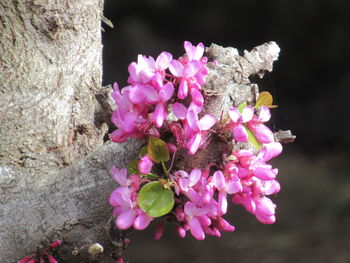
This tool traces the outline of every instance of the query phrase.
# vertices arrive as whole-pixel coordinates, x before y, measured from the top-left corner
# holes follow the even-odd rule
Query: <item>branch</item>
[[[143,142],[137,141],[129,141],[128,143],[118,144],[107,143],[91,154],[77,163],[61,171],[52,171],[50,176],[27,177],[25,171],[14,170],[8,165],[0,165],[0,201],[2,205],[0,211],[0,262],[11,262],[17,260],[26,255],[31,254],[40,243],[49,243],[56,239],[62,239],[65,243],[58,249],[59,259],[63,262],[107,262],[111,255],[118,256],[126,245],[123,241],[125,233],[120,233],[116,231],[114,224],[110,219],[112,210],[108,203],[109,196],[115,187],[108,170],[113,166],[124,167],[135,156]],[[253,105],[258,93],[258,85],[249,82],[249,76],[256,74],[262,76],[264,71],[271,71],[273,62],[277,59],[279,51],[278,47],[273,41],[255,48],[250,52],[245,51],[243,57],[239,55],[237,50],[233,48],[224,48],[213,44],[207,51],[207,56],[217,62],[208,65],[209,71],[206,84],[203,88],[206,95],[205,112],[209,112],[215,115],[220,119],[223,109],[238,105],[245,101]],[[211,138],[211,143],[194,156],[189,156],[180,151],[176,156],[175,169],[181,169],[190,170],[194,167],[203,168],[209,163],[218,163],[227,147],[250,147],[246,144],[240,144],[232,145],[219,138]],[[111,106],[106,95],[106,89],[95,95],[101,106],[96,109],[96,126],[102,125],[103,121],[111,111]],[[276,133],[276,139],[283,142],[290,140],[293,136],[287,131]],[[107,115],[102,114],[106,111]]]

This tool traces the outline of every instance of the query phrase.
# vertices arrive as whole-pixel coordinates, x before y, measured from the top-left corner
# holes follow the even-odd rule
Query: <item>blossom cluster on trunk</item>
[[[186,54],[176,60],[169,52],[162,52],[156,59],[139,54],[137,62],[132,62],[128,68],[129,74],[128,85],[120,89],[116,83],[112,95],[117,105],[111,119],[118,129],[110,134],[111,141],[118,143],[127,141],[130,137],[145,140],[146,144],[140,151],[140,156],[125,168],[112,167],[111,172],[115,180],[119,185],[110,196],[110,203],[114,208],[115,223],[118,229],[125,230],[132,227],[138,230],[144,230],[153,220],[157,220],[155,238],[158,239],[162,236],[164,219],[174,222],[179,235],[184,238],[188,230],[197,240],[203,240],[208,235],[220,237],[222,232],[234,231],[235,227],[223,218],[228,209],[228,199],[235,204],[241,204],[261,222],[265,224],[275,223],[275,205],[268,196],[278,193],[281,187],[276,178],[278,170],[267,163],[282,152],[281,144],[275,141],[272,131],[264,124],[271,118],[270,109],[274,106],[264,100],[256,101],[255,105],[242,104],[233,106],[222,113],[223,118],[219,120],[212,114],[203,112],[205,98],[202,91],[208,72],[207,63],[211,63],[204,55],[205,48],[202,42],[195,46],[186,40],[184,46]],[[223,153],[221,164],[209,163],[205,169],[194,168],[190,171],[172,169],[177,151],[184,149],[188,155],[194,155],[209,144],[213,135],[226,132],[230,134],[229,138],[233,145],[240,143],[250,144],[255,150],[238,149]]]

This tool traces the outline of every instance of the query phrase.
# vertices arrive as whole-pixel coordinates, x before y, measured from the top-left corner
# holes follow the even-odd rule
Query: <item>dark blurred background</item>
[[[114,30],[104,25],[103,41],[104,47],[104,85],[117,82],[124,87],[128,76],[127,67],[140,54],[156,56],[163,51],[170,51],[176,58],[184,53],[183,42],[188,40],[195,44],[202,41],[207,47],[212,43],[239,48],[240,53],[268,41],[275,40],[281,49],[279,60],[275,62],[273,72],[266,75],[262,80],[254,79],[259,85],[260,90],[270,91],[279,107],[272,112],[273,118],[269,123],[272,130],[291,129],[298,139],[292,144],[285,145],[285,151],[273,164],[279,168],[279,179],[282,185],[282,190],[279,195],[273,198],[278,207],[277,213],[278,221],[273,226],[262,225],[240,207],[231,207],[228,218],[237,228],[234,233],[224,234],[222,238],[209,238],[201,243],[189,237],[179,239],[170,225],[161,241],[153,241],[152,226],[149,231],[132,233],[132,242],[126,253],[131,262],[255,262],[268,263],[287,262],[350,263],[350,257],[350,145],[348,109],[350,94],[350,0],[308,0],[304,1],[282,0],[231,0],[201,1],[159,0],[138,1],[134,0],[105,0],[105,16],[113,22]]]

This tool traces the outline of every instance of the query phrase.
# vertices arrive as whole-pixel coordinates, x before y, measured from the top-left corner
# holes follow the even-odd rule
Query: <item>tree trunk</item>
[[[122,168],[138,152],[141,143],[135,140],[122,144],[103,143],[108,120],[104,119],[112,109],[109,102],[108,89],[101,89],[101,43],[100,24],[103,0],[21,1],[10,0],[0,2],[0,81],[1,85],[0,120],[0,263],[13,262],[35,251],[41,243],[48,244],[56,239],[64,239],[64,244],[58,250],[58,262],[111,262],[111,254],[118,253],[119,240],[109,222],[111,211],[108,202],[109,195],[116,186],[112,182],[108,171],[112,164]],[[218,62],[209,66],[209,73],[204,91],[207,95],[204,109],[220,118],[221,110],[229,105],[237,105],[244,101],[254,101],[258,90],[257,85],[250,83],[248,76],[272,70],[272,62],[278,58],[279,47],[271,41],[240,56],[235,48],[224,48],[214,45],[207,49],[207,55]],[[181,169],[192,166],[203,167],[209,159],[221,158],[218,142],[214,142],[199,152],[194,159],[178,157],[177,168]],[[104,248],[103,253],[93,254],[87,250],[98,241]]]
[[[95,149],[103,143],[104,130],[94,126],[94,116],[96,105],[95,94],[101,87],[102,70],[100,20],[103,4],[102,0],[61,1],[45,0],[37,1],[19,0],[7,0],[0,3],[1,22],[0,27],[1,37],[0,41],[1,67],[0,84],[1,103],[0,154],[2,165],[12,170],[38,175],[51,172],[77,161]]]
[[[45,224],[57,214],[62,217],[67,216],[61,209],[53,210],[49,217],[43,209],[45,200],[39,202],[41,190],[45,190],[61,169],[76,162],[102,145],[107,126],[95,119],[99,106],[95,98],[96,92],[101,88],[102,72],[102,49],[100,24],[103,5],[103,0],[56,0],[6,0],[0,2],[0,166],[0,262],[10,262],[23,255],[26,251],[33,250],[33,245],[42,238],[49,228]],[[50,190],[52,196],[68,189],[64,187]],[[72,208],[66,207],[67,211],[74,212]],[[73,218],[68,214],[67,220]]]

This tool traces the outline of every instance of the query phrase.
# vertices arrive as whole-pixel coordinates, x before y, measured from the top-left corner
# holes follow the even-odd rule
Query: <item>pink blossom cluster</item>
[[[271,116],[270,111],[268,107],[264,105],[261,106],[257,115],[254,115],[254,108],[248,105],[243,108],[241,113],[238,108],[233,107],[228,109],[228,113],[230,118],[230,122],[228,126],[232,131],[233,136],[236,142],[248,142],[248,135],[247,128],[253,132],[258,142],[264,144],[273,142],[274,139],[272,131],[266,126],[263,124],[269,120]]]
[[[139,191],[144,185],[153,181],[159,181],[164,185],[164,189],[170,189],[174,194],[174,206],[168,214],[161,216],[157,224],[155,238],[159,239],[164,231],[162,217],[175,221],[177,231],[182,238],[189,231],[197,240],[202,240],[208,235],[220,237],[222,231],[227,232],[234,231],[234,227],[222,217],[227,213],[228,202],[230,198],[234,204],[241,204],[261,222],[265,224],[275,223],[275,205],[268,196],[278,193],[281,187],[276,179],[278,170],[267,163],[282,152],[282,145],[275,141],[272,131],[265,124],[271,117],[270,110],[267,105],[254,106],[245,104],[227,109],[228,121],[224,121],[217,125],[218,121],[212,114],[203,114],[204,99],[201,90],[208,72],[206,65],[208,60],[204,55],[204,47],[202,43],[195,46],[185,40],[184,46],[186,54],[178,59],[173,59],[171,53],[163,52],[155,60],[151,57],[139,55],[137,61],[130,64],[128,69],[130,74],[128,81],[129,85],[120,90],[116,84],[112,94],[117,106],[111,119],[118,129],[109,135],[113,142],[125,142],[128,138],[147,139],[151,137],[168,138],[170,132],[176,139],[176,145],[166,142],[167,148],[173,155],[181,148],[186,149],[189,155],[193,155],[210,142],[210,135],[223,131],[231,133],[233,143],[243,143],[252,144],[258,149],[254,150],[241,149],[223,154],[222,164],[210,164],[204,169],[195,168],[191,171],[165,169],[166,164],[162,162],[163,174],[153,174],[153,166],[161,164],[148,153],[141,155],[137,164],[137,172],[130,172],[130,177],[127,170],[112,167],[111,172],[119,186],[110,196],[110,204],[115,208],[113,213],[116,218],[116,226],[122,230],[133,228],[140,230],[145,229],[155,217],[148,215],[138,204]],[[166,119],[172,113],[177,119]],[[168,166],[172,167],[169,161]]]
[[[127,174],[127,170],[125,168],[120,170],[113,166],[111,169],[111,171],[113,178],[120,186],[113,191],[108,202],[114,207],[113,214],[116,218],[116,225],[119,229],[124,230],[129,228],[132,226],[137,230],[142,230],[146,228],[149,224],[153,218],[149,216],[143,211],[138,207],[137,202],[138,192],[141,181],[141,177],[136,174],[132,175],[128,178]]]
[[[205,82],[205,78],[208,72],[206,66],[208,59],[203,56],[205,46],[201,43],[194,47],[190,42],[185,41],[184,46],[186,54],[178,59],[174,59],[170,53],[166,52],[162,52],[156,59],[139,54],[137,62],[133,62],[129,65],[128,70],[130,75],[128,79],[129,85],[120,90],[117,84],[114,85],[114,90],[112,96],[116,103],[117,107],[112,116],[112,121],[118,129],[110,134],[110,139],[114,142],[123,142],[130,138],[134,138],[143,139],[150,135],[160,137],[159,132],[160,128],[166,128],[165,121],[170,111],[173,110],[178,118],[182,120],[182,124],[175,122],[170,123],[170,131],[172,131],[178,140],[179,146],[188,149],[190,154],[194,154],[199,147],[205,142],[205,131],[215,124],[216,120],[212,115],[208,115],[200,121],[198,121],[198,114],[202,111],[203,107],[204,99],[201,92],[201,87]],[[189,105],[188,110],[184,105],[177,102],[173,103],[176,100],[186,100]],[[174,93],[178,95],[174,98]]]
[[[255,156],[251,151],[245,150],[240,150],[232,154],[237,158],[233,161],[226,162],[225,171],[228,174],[232,174],[238,178],[242,186],[241,190],[231,197],[234,204],[242,204],[248,212],[254,214],[259,221],[265,224],[271,224],[275,222],[275,204],[266,196],[278,193],[280,190],[280,185],[276,179],[278,170],[265,162],[279,155],[282,151],[282,147],[280,143],[276,142],[271,142],[271,143],[263,145],[259,153]]]

